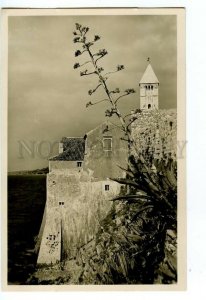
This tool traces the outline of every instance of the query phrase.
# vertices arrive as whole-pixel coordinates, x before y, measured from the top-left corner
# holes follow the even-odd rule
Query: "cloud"
[[[92,50],[106,48],[109,54],[101,60],[101,65],[108,71],[114,70],[117,64],[125,64],[125,70],[111,76],[108,83],[111,88],[119,87],[123,90],[128,87],[137,90],[135,94],[120,102],[120,108],[126,113],[135,107],[139,107],[139,81],[147,65],[146,58],[151,57],[152,65],[160,82],[160,108],[167,108],[176,107],[176,17],[172,16],[121,16],[51,16],[9,17],[9,115],[9,169],[28,169],[28,160],[19,162],[15,148],[17,140],[44,139],[59,139],[64,135],[80,136],[104,120],[105,103],[86,109],[84,104],[91,99],[87,92],[96,86],[97,80],[91,76],[83,78],[79,76],[79,70],[73,70],[74,61],[85,61],[86,57],[81,57],[77,60],[74,56],[74,52],[79,46],[73,43],[73,35],[74,25],[77,21],[90,27],[90,37],[97,33],[102,37]],[[38,158],[29,165],[34,169],[35,163],[38,168],[48,162]],[[96,96],[99,100],[104,95],[100,90]]]

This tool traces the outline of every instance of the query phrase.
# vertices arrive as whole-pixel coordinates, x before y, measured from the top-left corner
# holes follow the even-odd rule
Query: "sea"
[[[24,285],[35,270],[37,258],[37,253],[34,251],[37,238],[40,228],[46,201],[46,175],[9,175],[8,178],[8,285]]]

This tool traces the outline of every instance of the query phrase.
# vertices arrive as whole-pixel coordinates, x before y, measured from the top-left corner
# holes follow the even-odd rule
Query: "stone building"
[[[150,110],[158,109],[159,103],[158,99],[159,87],[159,81],[156,75],[155,74],[153,69],[150,63],[149,63],[139,83],[140,91],[140,109],[143,110],[147,110],[152,109]]]
[[[37,264],[53,264],[60,261],[65,257],[75,257],[77,249],[93,238],[97,231],[100,220],[105,217],[111,206],[111,200],[114,196],[119,194],[121,186],[109,178],[123,177],[124,173],[120,167],[127,168],[127,144],[121,139],[122,133],[120,129],[107,121],[90,131],[83,137],[66,137],[62,139],[59,145],[59,154],[49,160],[49,172],[47,176],[47,198],[44,216],[39,237],[41,240]]]
[[[159,109],[159,101],[158,97],[159,93],[159,86],[160,84],[148,57],[148,64],[144,73],[139,83],[140,91],[140,105],[141,113],[136,113],[133,110],[133,117],[135,120],[132,124],[132,134],[135,141],[135,149],[136,155],[142,155],[147,163],[152,165],[154,160],[158,160],[163,159],[167,162],[170,158],[176,160],[177,132],[177,116],[176,109]]]

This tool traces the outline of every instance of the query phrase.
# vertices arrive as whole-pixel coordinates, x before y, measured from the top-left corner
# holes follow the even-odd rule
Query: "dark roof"
[[[61,142],[63,143],[63,152],[54,157],[53,157],[48,160],[55,161],[82,161],[84,160],[85,146],[85,139],[83,138],[68,138],[64,137],[66,138],[62,138]]]

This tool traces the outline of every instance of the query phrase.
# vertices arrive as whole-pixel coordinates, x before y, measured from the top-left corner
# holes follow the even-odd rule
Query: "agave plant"
[[[110,212],[102,222],[98,233],[95,240],[95,246],[92,250],[92,255],[84,254],[84,266],[79,283],[90,284],[151,284],[155,282],[156,278],[160,273],[163,279],[160,283],[173,283],[177,280],[175,257],[170,258],[169,261],[165,262],[165,242],[167,229],[171,229],[176,230],[176,198],[177,194],[176,189],[176,163],[172,161],[165,163],[165,161],[155,161],[152,173],[147,171],[141,161],[137,161],[134,157],[130,157],[130,167],[125,171],[127,174],[126,178],[114,180],[124,185],[120,195],[111,200],[113,202],[113,206]]]
[[[166,233],[168,229],[177,230],[177,170],[176,162],[171,159],[166,162],[162,160],[153,161],[153,172],[149,172],[141,160],[136,160],[132,155],[130,158],[130,167],[125,171],[127,175],[124,179],[112,179],[129,187],[126,194],[120,195],[111,201],[124,203],[126,210],[130,212],[130,207],[134,208],[132,213],[129,213],[130,221],[130,226],[134,234],[130,235],[127,231],[127,239],[134,241],[132,246],[136,251],[135,253],[131,252],[128,256],[127,265],[127,270],[130,270],[127,277],[135,282],[146,283],[151,283],[155,278],[155,273],[158,273],[159,265],[165,260],[165,243]],[[170,273],[172,280],[177,278],[176,263],[169,267],[169,272],[165,271],[168,277]],[[132,276],[137,272],[133,272],[132,269],[137,271],[139,275]]]
[[[128,193],[123,196],[121,195],[113,199],[113,201],[126,201],[128,204],[135,201],[143,203],[141,205],[142,209],[147,209],[148,205],[152,206],[160,211],[167,224],[167,227],[176,227],[177,199],[177,169],[176,162],[171,159],[166,162],[163,160],[154,160],[153,163],[153,171],[152,171],[145,167],[145,163],[142,163],[142,160],[136,160],[133,155],[129,157],[130,165],[127,170],[122,168],[127,174],[126,178],[119,179],[111,178],[115,181],[125,185],[129,186]]]

